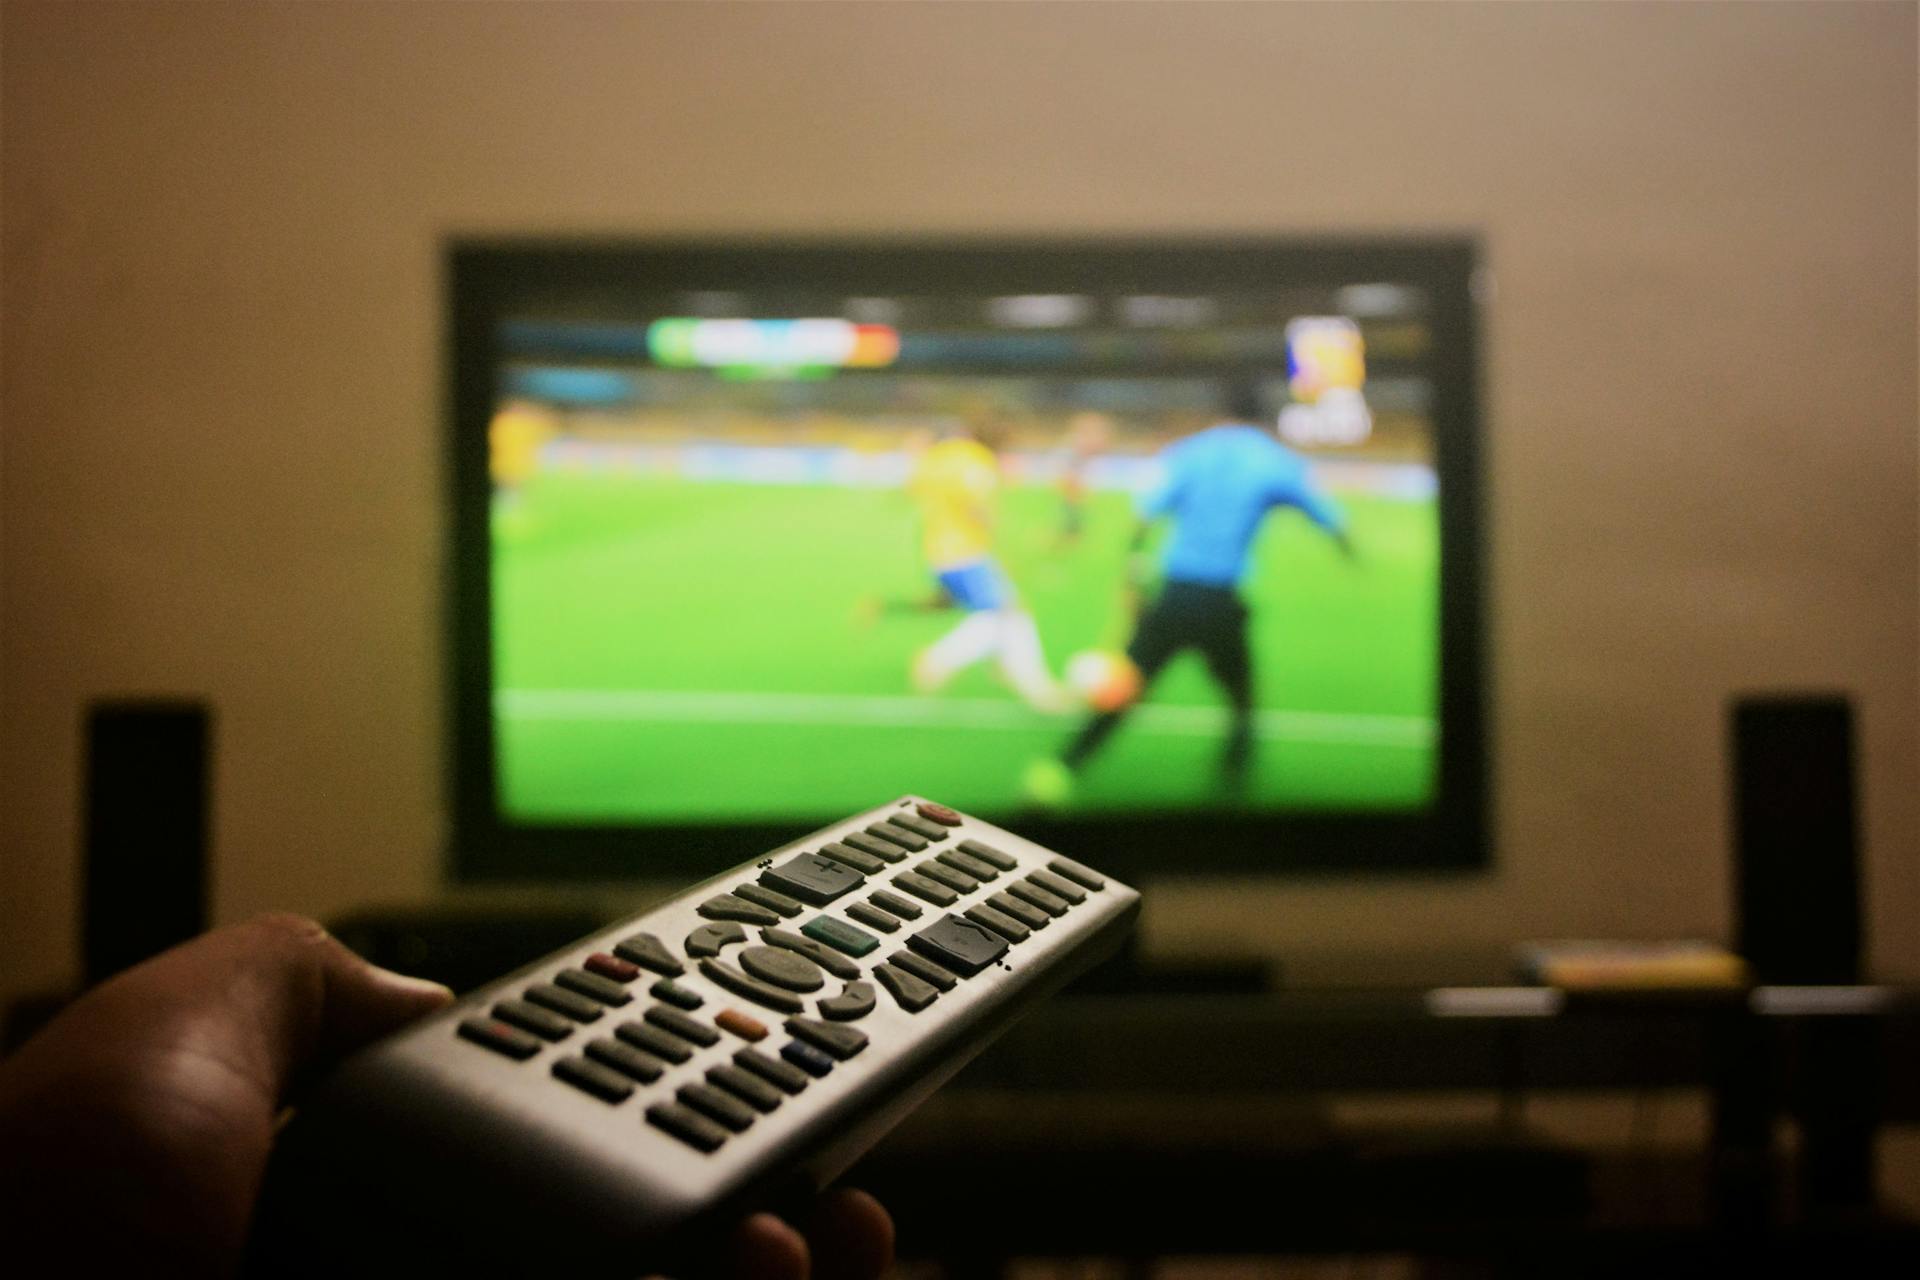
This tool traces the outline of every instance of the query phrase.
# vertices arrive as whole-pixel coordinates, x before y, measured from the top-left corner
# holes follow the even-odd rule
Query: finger
[[[779,1218],[769,1213],[757,1213],[741,1222],[730,1239],[727,1274],[740,1280],[809,1280],[811,1260],[808,1242],[800,1233]]]
[[[827,1193],[819,1200],[807,1225],[806,1236],[813,1263],[813,1280],[877,1280],[893,1263],[895,1237],[892,1219],[883,1206],[869,1194],[859,1190],[843,1189]]]
[[[383,970],[358,957],[314,921],[295,915],[273,914],[210,934],[175,953],[198,969],[229,974],[223,988],[257,1038],[248,1047],[258,1054],[259,1078],[277,1100],[284,1097],[295,1073],[318,1067],[447,1003],[453,996],[445,986]]]

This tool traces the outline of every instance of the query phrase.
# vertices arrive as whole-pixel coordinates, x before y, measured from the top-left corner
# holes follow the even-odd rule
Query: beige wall
[[[714,232],[1483,230],[1497,282],[1487,352],[1499,869],[1459,882],[1269,884],[1232,896],[1169,885],[1148,922],[1156,946],[1192,948],[1204,937],[1312,945],[1498,940],[1534,934],[1725,932],[1727,888],[1721,729],[1731,690],[1838,686],[1860,699],[1875,952],[1920,975],[1920,812],[1916,812],[1916,27],[1914,6],[826,6],[8,5],[4,31],[4,579],[0,581],[0,994],[71,974],[78,708],[100,692],[205,692],[220,707],[216,892],[222,918],[277,904],[315,912],[434,893],[439,857],[439,239],[451,231]]]

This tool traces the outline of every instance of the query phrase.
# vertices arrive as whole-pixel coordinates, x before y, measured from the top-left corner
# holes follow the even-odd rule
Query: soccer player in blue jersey
[[[1314,483],[1305,460],[1279,442],[1272,430],[1253,424],[1264,417],[1255,385],[1233,387],[1226,419],[1166,448],[1164,479],[1139,504],[1132,575],[1136,590],[1147,575],[1143,545],[1155,522],[1167,518],[1174,523],[1162,556],[1163,583],[1160,592],[1139,618],[1126,653],[1139,670],[1141,694],[1171,659],[1187,649],[1197,649],[1230,702],[1231,718],[1220,767],[1229,794],[1243,793],[1253,752],[1252,714],[1254,698],[1247,632],[1249,614],[1238,590],[1247,573],[1254,539],[1270,511],[1283,506],[1297,509],[1324,531],[1350,560],[1354,553],[1342,512]],[[1070,793],[1073,774],[1081,769],[1120,724],[1130,708],[1123,707],[1091,717],[1058,760],[1037,761],[1026,778],[1029,796],[1042,803],[1059,803]]]

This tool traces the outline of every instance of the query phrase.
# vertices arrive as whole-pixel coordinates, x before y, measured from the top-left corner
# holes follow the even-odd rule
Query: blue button
[[[783,1058],[815,1077],[823,1077],[831,1071],[834,1064],[832,1059],[822,1052],[808,1045],[797,1042],[788,1042],[780,1051]]]

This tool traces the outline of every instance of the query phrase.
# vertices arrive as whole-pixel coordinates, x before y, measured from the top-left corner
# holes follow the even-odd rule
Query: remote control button
[[[656,1005],[649,1008],[643,1016],[651,1024],[694,1044],[705,1047],[718,1043],[720,1035],[713,1027],[678,1010],[662,1005]]]
[[[570,991],[593,999],[603,1004],[618,1007],[631,1003],[631,997],[618,982],[583,970],[567,969],[555,975],[555,984]]]
[[[779,1106],[783,1099],[781,1092],[773,1086],[735,1066],[720,1065],[710,1068],[706,1073],[706,1078],[710,1084],[747,1102],[761,1112],[771,1112]]]
[[[626,1022],[615,1028],[616,1036],[637,1048],[673,1064],[685,1063],[691,1057],[694,1047],[683,1040],[656,1027],[636,1022]]]
[[[756,925],[776,924],[781,919],[779,913],[767,907],[761,906],[730,894],[721,894],[702,902],[696,909],[698,914],[706,919],[718,921],[731,921]]]
[[[958,899],[958,895],[949,888],[911,872],[902,872],[891,878],[894,884],[937,906],[952,906]]]
[[[1031,936],[1031,931],[1017,920],[989,906],[982,904],[969,908],[964,914],[968,919],[985,926],[1015,944],[1025,941]]]
[[[927,861],[919,864],[915,869],[915,873],[942,884],[962,894],[969,893],[979,888],[980,882],[960,871],[936,861]]]
[[[943,992],[952,990],[957,984],[956,976],[933,962],[910,951],[900,951],[889,957],[888,963],[917,977]]]
[[[933,802],[923,801],[915,805],[919,814],[933,822],[949,827],[955,827],[961,824],[961,815],[950,807]]]
[[[579,1022],[588,1023],[598,1020],[602,1013],[602,1007],[594,1001],[547,984],[537,984],[527,988],[524,993],[525,999],[542,1007],[567,1016]]]
[[[823,846],[819,851],[820,855],[844,864],[864,874],[877,874],[885,869],[886,863],[878,857],[859,851],[841,843],[835,842]]]
[[[823,1077],[832,1070],[834,1063],[832,1058],[809,1045],[796,1041],[789,1041],[780,1050],[782,1058],[814,1077]]]
[[[873,975],[889,993],[900,1007],[911,1013],[917,1013],[933,1002],[939,994],[932,985],[896,967],[890,963],[878,965],[873,971]]]
[[[831,917],[818,916],[802,927],[802,934],[853,957],[864,956],[878,947],[880,941],[872,935]]]
[[[948,838],[949,833],[944,825],[932,822],[913,814],[905,812],[897,812],[889,816],[888,823],[901,828],[927,840],[937,842]]]
[[[865,829],[868,834],[896,845],[910,852],[922,852],[930,846],[926,839],[906,829],[887,822],[874,824]]]
[[[782,929],[762,929],[761,936],[767,944],[796,952],[809,958],[833,976],[846,980],[858,978],[861,973],[860,967],[838,952],[798,933]]]
[[[734,1054],[734,1062],[743,1069],[771,1082],[788,1094],[799,1094],[808,1084],[808,1074],[789,1063],[771,1057],[752,1049],[743,1049]]]
[[[900,922],[893,916],[865,902],[855,902],[847,905],[845,909],[849,916],[860,923],[887,933],[896,932],[900,926]]]
[[[639,966],[628,960],[618,958],[606,953],[592,953],[583,963],[583,969],[617,982],[626,983],[635,980],[641,971]]]
[[[886,862],[897,863],[904,860],[905,854],[901,848],[889,841],[877,838],[864,832],[852,832],[841,837],[841,843],[857,850],[879,858]]]
[[[784,1025],[789,1034],[838,1060],[844,1061],[855,1056],[866,1048],[869,1042],[866,1035],[850,1027],[795,1017],[787,1019]]]
[[[633,1085],[619,1074],[585,1058],[574,1057],[559,1059],[552,1064],[552,1075],[602,1100],[611,1103],[622,1102],[633,1094]]]
[[[918,919],[923,913],[923,908],[910,900],[882,889],[870,895],[868,901],[874,905],[904,920]]]
[[[732,891],[736,896],[754,904],[771,909],[788,918],[797,917],[803,910],[803,904],[784,894],[757,884],[747,883],[737,887]]]
[[[981,924],[949,915],[908,938],[909,947],[944,967],[966,976],[974,975],[1003,956],[1009,947],[1008,941]]]
[[[614,949],[615,955],[642,967],[666,976],[678,976],[684,972],[684,966],[655,935],[648,933],[639,933],[617,944]]]
[[[864,1017],[874,1009],[876,1000],[873,986],[865,981],[848,982],[840,995],[821,999],[817,1003],[817,1009],[821,1016],[831,1021],[842,1022],[857,1020]]]
[[[738,1010],[729,1008],[715,1015],[715,1024],[724,1030],[742,1039],[750,1041],[758,1041],[765,1038],[769,1033],[768,1028],[761,1022]]]
[[[732,992],[774,1010],[787,1013],[797,1012],[804,1008],[804,1004],[797,996],[763,982],[716,960],[701,960],[701,973],[712,981]]]
[[[1004,892],[992,895],[986,900],[988,905],[1016,919],[1031,929],[1042,929],[1050,923],[1050,917],[1043,911]]]
[[[1057,896],[1074,905],[1086,902],[1087,894],[1083,888],[1047,871],[1036,870],[1029,873],[1027,881]]]
[[[937,856],[938,861],[979,881],[991,881],[997,879],[1000,874],[998,870],[986,862],[955,849],[941,851]]]
[[[689,1084],[679,1087],[675,1096],[680,1103],[705,1115],[734,1132],[740,1132],[750,1127],[754,1119],[753,1111],[740,1101],[709,1086],[698,1084]]]
[[[820,989],[826,980],[818,965],[794,951],[766,945],[745,948],[737,958],[741,967],[754,977],[795,992],[810,992]]]
[[[541,1048],[539,1040],[499,1021],[485,1018],[473,1018],[461,1022],[457,1031],[462,1038],[489,1048],[516,1060],[524,1060],[534,1055]]]
[[[744,943],[747,936],[744,929],[737,923],[701,925],[690,933],[685,942],[685,949],[690,957],[701,958],[717,955],[727,946]]]
[[[700,994],[669,979],[662,978],[650,987],[650,993],[657,998],[681,1009],[690,1010],[698,1008],[704,1003],[704,999]]]
[[[1063,857],[1055,857],[1049,863],[1050,869],[1057,874],[1075,882],[1089,890],[1096,891],[1104,889],[1106,882],[1099,874],[1079,863]]]
[[[1009,894],[1038,908],[1055,917],[1063,916],[1068,909],[1068,903],[1041,886],[1026,880],[1012,882],[1008,887]]]
[[[663,1102],[650,1105],[644,1113],[648,1122],[701,1151],[709,1153],[719,1148],[727,1138],[727,1132],[685,1107]]]
[[[1018,863],[1015,858],[993,847],[973,839],[966,839],[959,843],[958,848],[965,852],[990,864],[1003,871],[1011,872],[1017,868]]]
[[[548,1041],[560,1041],[572,1032],[573,1023],[564,1018],[521,1000],[508,1000],[496,1004],[492,1010],[493,1017],[512,1026],[532,1033]]]
[[[848,866],[817,854],[800,854],[783,864],[764,871],[758,879],[763,885],[815,906],[824,906],[864,883],[864,878]],[[778,918],[757,923],[778,924]]]
[[[666,1064],[659,1059],[638,1049],[611,1039],[596,1039],[587,1045],[585,1051],[588,1057],[643,1083],[651,1083],[659,1079],[664,1072]]]

